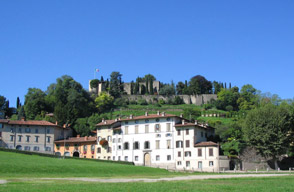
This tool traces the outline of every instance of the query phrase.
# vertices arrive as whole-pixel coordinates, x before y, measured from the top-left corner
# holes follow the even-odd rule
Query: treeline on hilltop
[[[152,86],[156,80],[156,79],[152,74],[148,74],[143,77],[137,77],[135,81],[130,81],[130,95],[163,95],[167,96],[174,95],[188,95],[211,94],[217,94],[223,88],[228,89],[226,88],[231,88],[231,83],[229,83],[229,86],[225,83],[214,81],[213,82],[208,80],[204,77],[200,75],[195,76],[190,79],[190,81],[185,80],[184,82],[180,81],[175,85],[173,81],[170,83],[164,83],[160,82],[158,91],[156,87]],[[103,75],[100,80],[96,79],[91,80],[90,83],[91,88],[97,88],[99,83],[103,82],[106,90],[110,92],[113,96],[117,97],[117,96],[125,94],[123,87],[122,75],[118,72],[113,72],[110,78],[115,81],[104,80]]]

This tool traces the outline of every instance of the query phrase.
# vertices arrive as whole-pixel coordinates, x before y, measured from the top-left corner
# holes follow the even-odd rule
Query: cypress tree
[[[153,95],[154,94],[153,83],[153,79],[151,77],[149,85],[150,86],[149,91],[150,89],[150,94]]]

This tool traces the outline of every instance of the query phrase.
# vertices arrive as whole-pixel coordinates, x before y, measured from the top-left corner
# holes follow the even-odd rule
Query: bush
[[[138,102],[139,105],[148,105],[148,102],[144,99],[139,99]]]
[[[123,98],[117,98],[116,100],[115,98],[114,105],[117,106],[126,107],[129,103],[129,101],[127,99]]]
[[[137,101],[135,100],[131,100],[130,99],[129,104],[133,105],[137,105]]]
[[[165,101],[163,99],[159,99],[158,104],[163,105],[165,104]]]
[[[178,96],[176,96],[173,100],[173,105],[177,105],[184,104],[184,102],[182,98]]]
[[[225,111],[233,111],[233,106],[229,105],[228,106],[227,105],[225,109],[227,110]]]

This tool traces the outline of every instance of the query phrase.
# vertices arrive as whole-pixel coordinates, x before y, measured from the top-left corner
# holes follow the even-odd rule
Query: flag
[[[95,72],[99,72],[99,69],[95,69]]]

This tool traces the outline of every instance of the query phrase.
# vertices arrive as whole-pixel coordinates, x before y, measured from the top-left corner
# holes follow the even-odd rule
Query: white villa
[[[213,172],[225,169],[229,169],[229,161],[227,157],[219,155],[219,144],[207,140],[208,137],[214,135],[214,128],[207,125],[192,123],[180,116],[162,113],[150,114],[146,113],[142,116],[136,116],[130,115],[127,119],[103,120],[97,126],[98,147],[101,139],[107,140],[107,146],[103,146],[106,149],[105,154],[102,155],[101,149],[97,150],[97,158],[102,159],[111,159],[117,161],[130,161],[137,165],[157,167],[180,170],[209,171]]]

